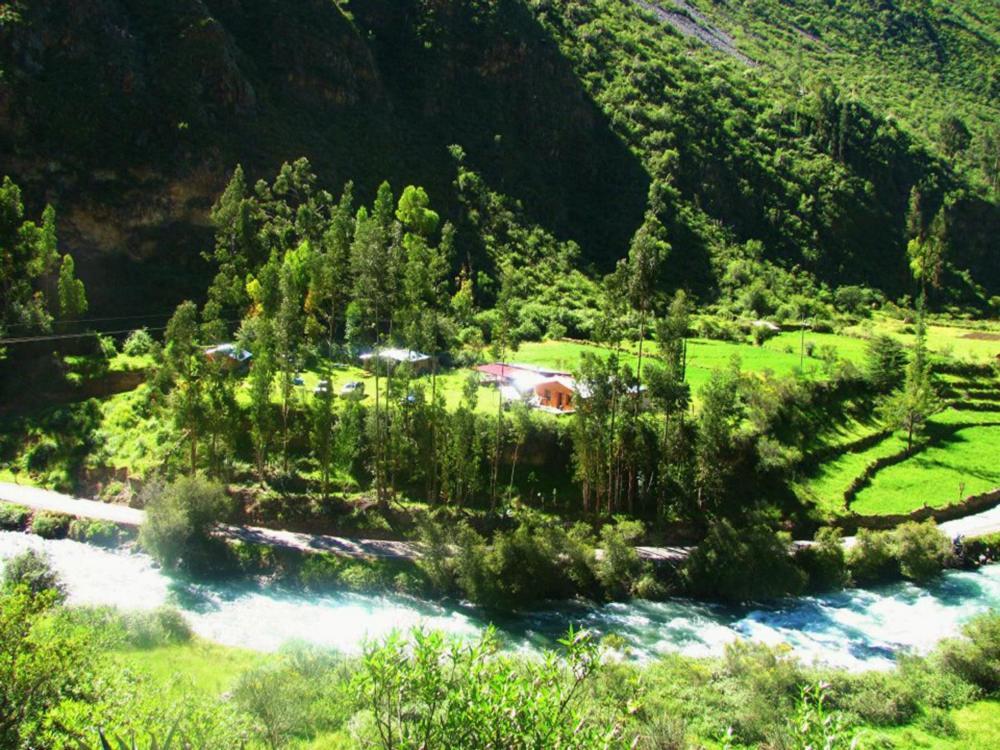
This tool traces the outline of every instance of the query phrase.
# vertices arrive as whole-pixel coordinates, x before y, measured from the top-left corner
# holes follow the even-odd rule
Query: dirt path
[[[403,541],[364,539],[302,533],[249,526],[220,525],[217,533],[230,539],[305,552],[324,552],[350,557],[368,557],[411,560],[420,557],[419,544]],[[47,490],[0,482],[0,501],[22,505],[34,509],[114,522],[126,526],[139,527],[145,519],[144,511],[124,506],[77,498]],[[940,529],[952,537],[971,537],[1000,532],[1000,506],[990,510],[941,524]],[[637,547],[638,556],[651,561],[677,563],[682,561],[693,551],[692,547],[644,547]],[[845,546],[851,547],[855,538],[849,537],[844,540]]]

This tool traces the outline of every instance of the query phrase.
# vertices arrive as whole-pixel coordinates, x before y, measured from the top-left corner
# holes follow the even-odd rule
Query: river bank
[[[436,604],[402,595],[373,595],[338,592],[309,593],[268,584],[197,581],[165,575],[146,554],[101,549],[69,540],[49,540],[14,532],[0,532],[0,557],[4,559],[31,547],[45,552],[66,583],[71,603],[143,610],[169,605],[180,610],[199,636],[218,643],[271,652],[291,641],[305,641],[355,654],[366,640],[419,625],[471,639],[490,622],[498,627],[507,647],[527,653],[551,646],[570,624],[585,627],[600,635],[616,635],[632,658],[645,661],[665,652],[707,657],[720,654],[726,644],[741,638],[772,644],[784,643],[807,664],[815,662],[850,669],[889,668],[896,654],[906,651],[924,652],[940,639],[956,634],[961,624],[977,614],[1000,608],[1000,566],[987,566],[976,571],[950,571],[923,588],[905,582],[870,590],[851,589],[833,594],[781,600],[768,606],[735,608],[675,598],[659,603],[638,600],[600,605],[568,603],[500,618],[487,616],[482,610],[458,603]]]

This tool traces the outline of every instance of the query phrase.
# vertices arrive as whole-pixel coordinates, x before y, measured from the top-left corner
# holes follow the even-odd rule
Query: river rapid
[[[963,622],[982,612],[1000,608],[1000,564],[973,571],[947,573],[925,588],[903,583],[868,590],[852,589],[828,595],[791,598],[767,606],[734,608],[680,599],[658,602],[640,601],[589,606],[569,603],[492,620],[510,649],[531,652],[553,645],[571,624],[625,639],[632,657],[641,660],[672,652],[695,656],[719,656],[726,643],[741,638],[788,646],[804,663],[822,663],[854,670],[889,668],[898,652],[927,653],[940,639],[957,634]],[[115,606],[123,610],[152,609],[166,604],[181,610],[197,635],[217,643],[270,652],[291,641],[306,641],[354,654],[369,639],[418,625],[464,637],[475,637],[492,619],[480,610],[458,604],[439,605],[400,595],[366,595],[341,592],[318,594],[250,582],[196,582],[166,575],[145,554],[106,550],[68,540],[53,541],[15,532],[0,532],[0,562],[29,548],[45,551],[66,584],[71,604]]]

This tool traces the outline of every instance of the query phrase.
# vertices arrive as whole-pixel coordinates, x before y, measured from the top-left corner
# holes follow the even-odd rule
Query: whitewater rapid
[[[197,635],[217,643],[271,652],[291,641],[305,641],[355,654],[365,641],[419,625],[461,637],[474,638],[491,620],[511,649],[529,652],[553,645],[571,624],[622,637],[632,657],[643,660],[668,652],[707,657],[721,654],[726,644],[741,637],[770,644],[786,644],[802,661],[852,669],[887,668],[901,652],[926,653],[941,639],[959,633],[962,624],[979,613],[1000,609],[1000,564],[973,571],[950,571],[925,588],[902,583],[869,590],[853,589],[828,595],[791,598],[768,606],[733,608],[680,599],[663,602],[636,601],[592,606],[570,603],[494,619],[477,609],[459,604],[436,604],[401,595],[366,595],[341,592],[318,594],[249,582],[196,582],[163,574],[146,555],[119,550],[111,551],[68,540],[53,541],[15,532],[0,532],[0,561],[31,547],[46,552],[65,583],[71,604],[114,606],[124,610],[147,610],[167,604],[181,610]]]

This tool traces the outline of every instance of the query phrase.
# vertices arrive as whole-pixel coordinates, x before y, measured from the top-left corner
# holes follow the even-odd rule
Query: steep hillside
[[[182,0],[167,4],[125,0],[58,0],[9,6],[0,19],[0,169],[24,185],[29,203],[55,202],[64,245],[78,253],[96,310],[161,311],[204,288],[206,268],[199,254],[211,245],[207,212],[237,162],[253,177],[271,176],[283,161],[306,155],[331,191],[350,178],[365,197],[382,181],[423,184],[448,218],[462,219],[448,146],[459,143],[491,189],[521,202],[524,220],[581,245],[581,266],[605,272],[623,255],[646,207],[650,183],[673,246],[669,280],[711,298],[732,262],[752,256],[807,269],[829,283],[868,283],[894,295],[909,292],[905,220],[911,188],[921,190],[926,225],[941,212],[951,270],[941,302],[985,299],[961,273],[968,270],[987,295],[999,292],[1000,269],[992,238],[1000,232],[997,205],[972,157],[946,160],[920,117],[893,119],[879,84],[878,24],[848,23],[853,14],[822,15],[819,3],[660,3],[625,0],[513,0],[458,2],[451,0],[301,0]],[[932,20],[901,37],[900,58],[940,31],[946,58],[926,88],[914,83],[912,111],[943,112],[931,98],[954,95],[979,148],[997,111],[987,89],[969,84],[984,72],[997,24],[988,4],[967,0],[950,12],[931,2]],[[873,82],[857,89],[846,84],[852,71],[868,71]],[[472,259],[481,239],[467,233],[458,239]],[[812,53],[818,37],[837,54]],[[896,92],[912,74],[909,68],[893,79]],[[963,18],[967,31],[951,33],[950,21]],[[921,58],[912,64],[930,70],[935,63]]]

